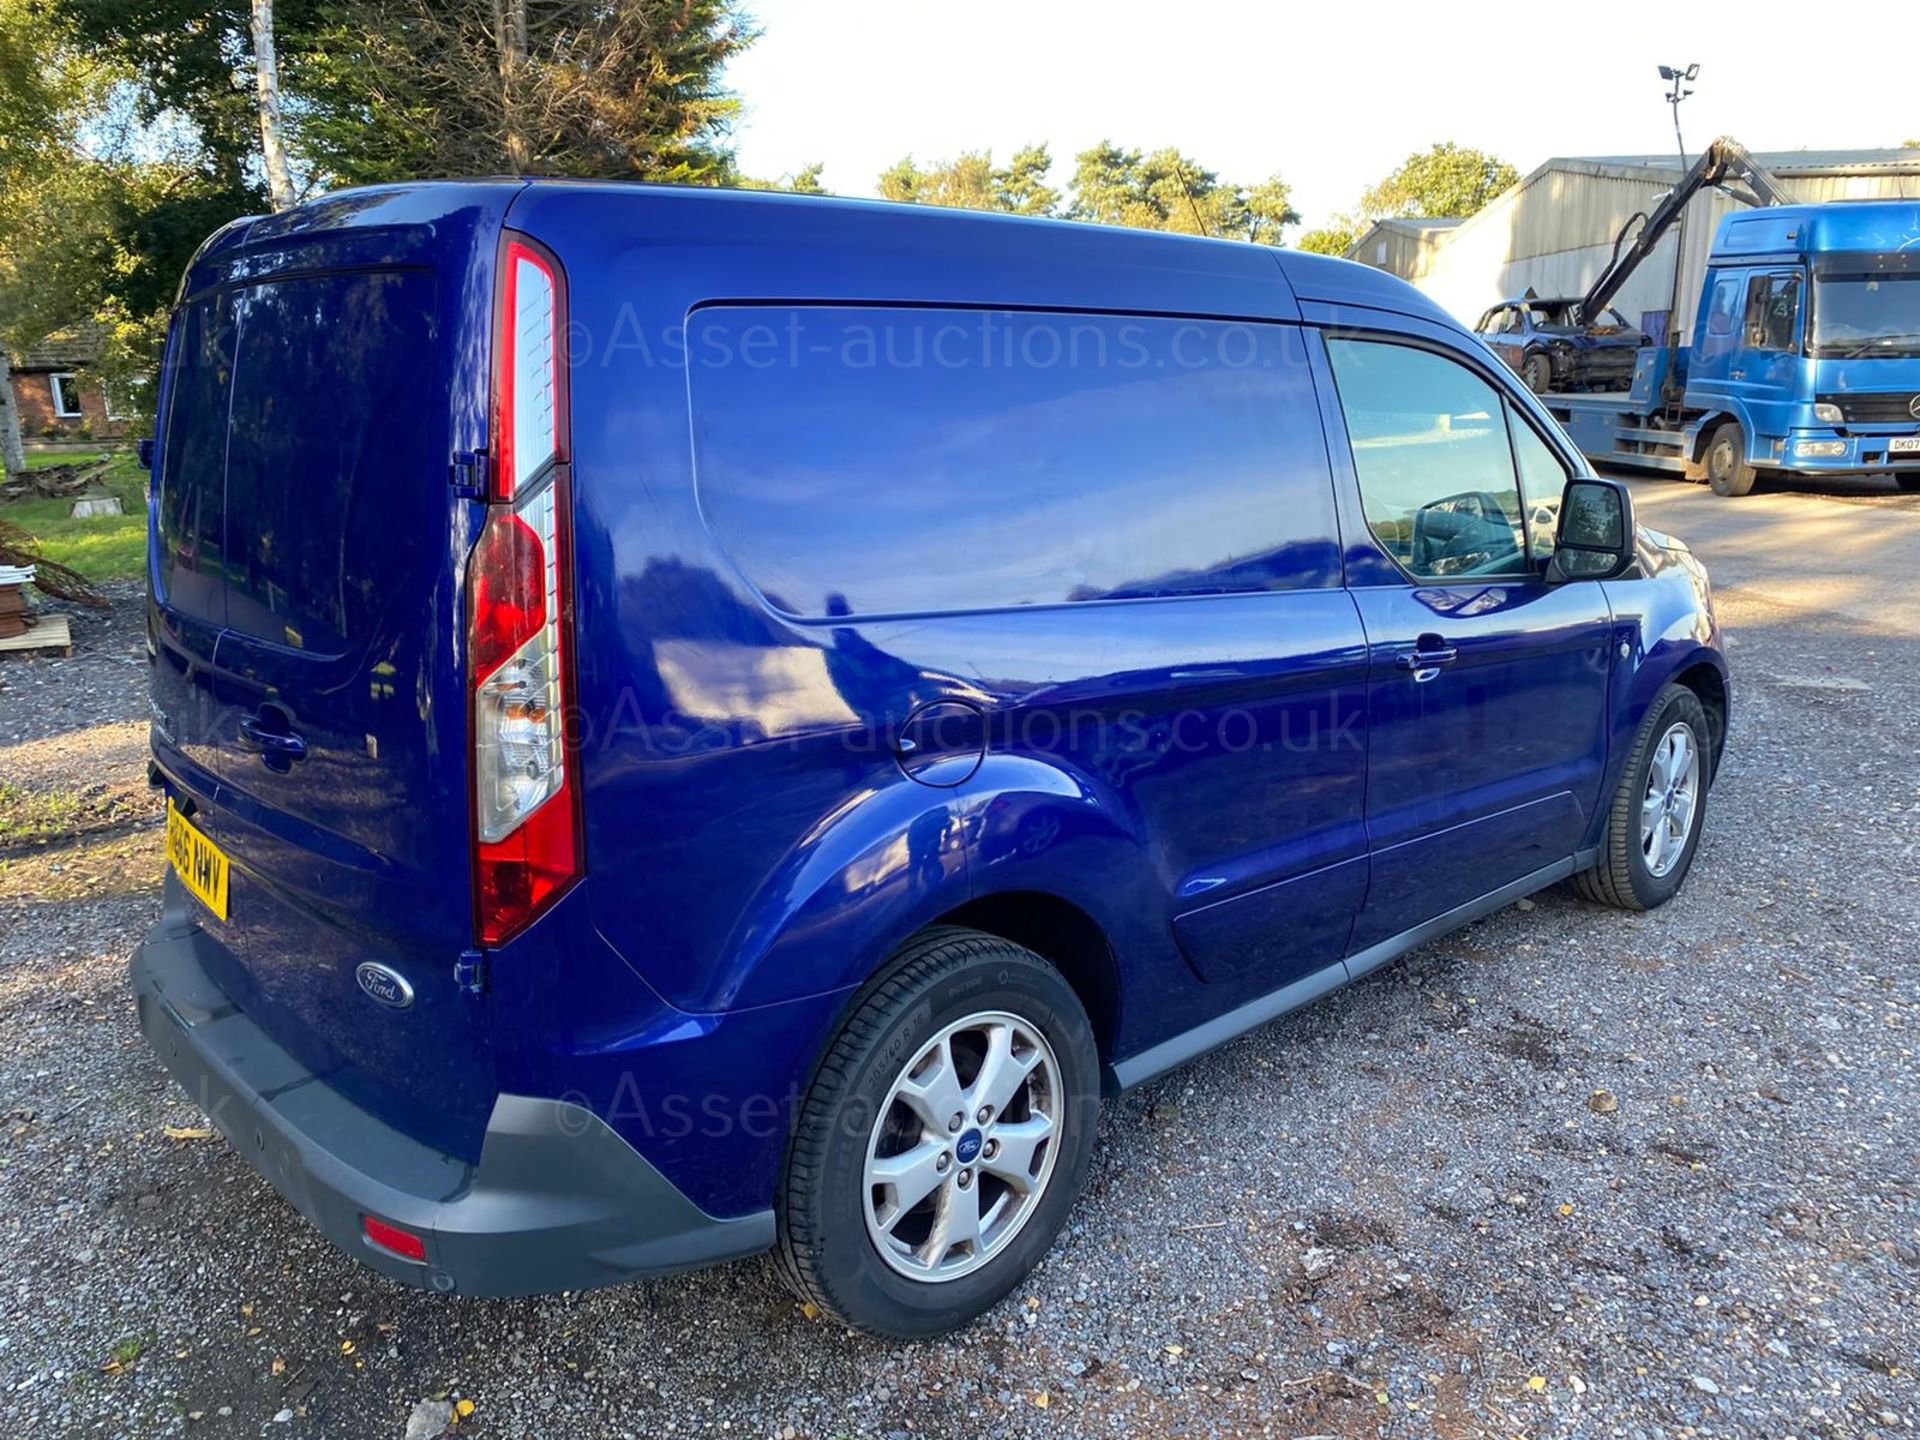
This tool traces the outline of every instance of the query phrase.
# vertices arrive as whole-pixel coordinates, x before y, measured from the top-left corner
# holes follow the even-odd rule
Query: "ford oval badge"
[[[391,968],[375,962],[363,962],[356,968],[356,980],[361,990],[378,1003],[393,1009],[409,1008],[414,1000],[414,990],[405,978]]]

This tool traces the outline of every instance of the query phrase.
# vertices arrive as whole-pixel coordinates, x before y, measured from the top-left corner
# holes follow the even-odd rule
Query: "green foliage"
[[[878,176],[878,191],[884,199],[1024,215],[1057,216],[1104,224],[1242,239],[1269,244],[1280,244],[1283,227],[1299,222],[1286,185],[1277,175],[1252,188],[1222,182],[1216,174],[1171,148],[1145,154],[1104,141],[1077,156],[1069,197],[1063,205],[1060,191],[1047,182],[1052,162],[1046,145],[1028,145],[1016,151],[1005,166],[996,166],[989,151],[970,152],[923,167],[908,156]]]
[[[1332,224],[1302,233],[1297,242],[1297,248],[1307,252],[1338,257],[1344,257],[1358,238],[1358,231],[1354,224],[1339,216]]]
[[[1005,167],[994,166],[990,151],[967,152],[952,160],[938,161],[922,168],[909,155],[882,173],[877,182],[881,197],[892,201],[1040,216],[1053,215],[1059,203],[1059,193],[1045,182],[1052,162],[1046,145],[1031,145],[1020,148]]]
[[[516,0],[346,0],[314,0],[318,12],[311,35],[297,29],[281,46],[282,76],[298,119],[296,142],[312,169],[333,180],[360,183],[501,172],[714,183],[732,179],[732,155],[724,143],[740,103],[721,83],[721,69],[756,38],[737,0]],[[495,15],[516,12],[524,18],[524,39],[504,42]]]
[[[103,107],[118,73],[87,56],[70,26],[36,0],[0,0],[0,348],[17,352],[57,330],[92,319],[104,301],[120,255],[114,242],[109,209],[124,179],[119,168],[84,152],[79,145],[82,126]],[[0,442],[0,455],[13,455],[15,435]],[[8,406],[9,422],[18,420],[17,408]]]
[[[1108,224],[1280,244],[1283,226],[1298,222],[1286,184],[1276,176],[1251,189],[1220,180],[1217,174],[1171,148],[1145,154],[1103,141],[1077,156],[1068,214],[1073,218]]]
[[[1056,212],[1060,199],[1059,192],[1047,182],[1052,163],[1048,146],[1040,144],[1024,146],[1014,152],[1007,166],[995,172],[994,187],[1002,208],[1014,214],[1040,216],[1049,216]]]
[[[506,171],[716,182],[733,175],[726,137],[739,103],[720,86],[720,68],[754,38],[735,0],[275,0],[275,30],[296,179],[309,191],[352,183]],[[259,134],[247,0],[0,0],[0,343],[19,348],[65,328],[93,326],[105,337],[98,373],[109,385],[157,369],[166,312],[186,263],[205,237],[235,218],[269,209],[258,160]],[[496,16],[524,17],[524,40],[504,40]],[[788,179],[789,188],[819,191],[818,165]]]
[[[64,19],[91,54],[133,77],[131,122],[140,126],[172,120],[191,132],[176,137],[183,154],[170,157],[214,177],[217,185],[230,189],[248,184],[259,142],[258,115],[252,80],[249,0],[42,0],[43,7]],[[296,49],[311,41],[317,0],[275,0],[275,29],[280,45]],[[253,181],[257,199],[249,208],[264,209],[264,191]]]
[[[1513,166],[1500,158],[1449,141],[1435,144],[1426,151],[1413,154],[1390,175],[1365,192],[1358,211],[1365,220],[1394,217],[1453,218],[1471,216],[1521,178]]]
[[[772,180],[736,175],[728,181],[732,188],[762,191],[777,191],[800,194],[821,195],[828,193],[822,181],[823,163],[814,162],[793,173]]]

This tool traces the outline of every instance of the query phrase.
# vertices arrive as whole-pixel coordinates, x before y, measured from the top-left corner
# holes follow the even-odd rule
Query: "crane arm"
[[[1579,318],[1583,324],[1592,325],[1683,212],[1694,195],[1711,186],[1763,207],[1791,203],[1779,181],[1733,138],[1722,136],[1710,144],[1671,192],[1652,211],[1630,243],[1623,250],[1617,242],[1614,257],[1579,302]]]

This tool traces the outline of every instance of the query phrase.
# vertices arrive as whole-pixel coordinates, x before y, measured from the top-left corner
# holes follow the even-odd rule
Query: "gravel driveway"
[[[436,1299],[388,1284],[324,1244],[173,1090],[136,1032],[123,959],[157,910],[158,814],[139,781],[142,684],[138,603],[81,630],[77,659],[0,665],[0,780],[37,794],[96,786],[75,845],[0,844],[0,1211],[9,1270],[0,1304],[0,1420],[7,1435],[402,1436],[410,1415],[458,1415],[455,1436],[1249,1435],[1352,1437],[1739,1436],[1768,1440],[1907,1435],[1920,1417],[1920,1073],[1920,854],[1920,604],[1920,500],[1876,487],[1717,501],[1696,486],[1637,484],[1644,518],[1689,538],[1716,573],[1736,671],[1735,729],[1692,880],[1673,906],[1643,918],[1589,908],[1555,888],[1109,1106],[1088,1193],[1053,1255],[1005,1305],[957,1339],[912,1345],[877,1344],[805,1318],[762,1263],[583,1296],[512,1302]]]

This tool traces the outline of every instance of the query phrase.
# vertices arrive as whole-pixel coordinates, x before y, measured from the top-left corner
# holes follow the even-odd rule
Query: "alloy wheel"
[[[1686,850],[1698,808],[1701,762],[1699,747],[1693,729],[1683,722],[1669,726],[1654,748],[1641,809],[1640,839],[1642,855],[1652,878],[1662,878],[1672,870]]]
[[[882,1258],[895,1271],[915,1280],[941,1282],[969,1274],[1002,1252],[1035,1211],[1054,1171],[1062,1100],[1060,1070],[1052,1048],[1037,1027],[1014,1014],[993,1011],[970,1015],[947,1026],[919,1049],[896,1077],[877,1115],[866,1150],[863,1208],[869,1236]]]

